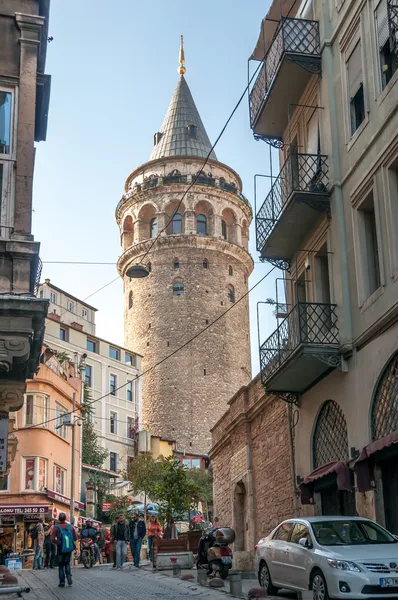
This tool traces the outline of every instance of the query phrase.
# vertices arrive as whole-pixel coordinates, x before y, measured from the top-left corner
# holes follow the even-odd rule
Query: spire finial
[[[179,57],[179,61],[180,65],[178,71],[180,75],[184,75],[186,71],[186,69],[184,65],[185,64],[185,60],[183,42],[183,35],[180,35],[180,44]]]

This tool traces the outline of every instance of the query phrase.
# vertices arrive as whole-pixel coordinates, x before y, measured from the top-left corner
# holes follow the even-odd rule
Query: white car
[[[269,595],[275,595],[280,588],[298,591],[312,590],[314,600],[328,600],[328,598],[370,599],[385,598],[398,598],[398,539],[372,520],[356,517],[323,517],[291,519],[283,522],[267,537],[260,540],[256,546],[255,559],[255,567],[261,585]]]

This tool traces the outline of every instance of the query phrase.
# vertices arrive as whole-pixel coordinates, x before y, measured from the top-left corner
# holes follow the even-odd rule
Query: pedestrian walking
[[[146,533],[146,526],[144,522],[136,511],[133,515],[133,519],[130,523],[130,543],[134,564],[138,568],[140,564],[140,555],[143,538],[145,537]]]
[[[43,519],[39,519],[38,523],[36,525],[31,532],[31,537],[34,543],[34,549],[35,551],[33,563],[33,569],[38,569],[38,570],[42,569],[43,555],[44,536]]]
[[[110,531],[109,527],[108,529],[107,527],[105,538],[105,553],[106,559],[108,564],[112,562],[113,560],[113,542],[111,542]]]
[[[170,517],[167,521],[167,524],[164,530],[163,539],[177,539],[178,537],[178,533],[173,518]]]
[[[98,548],[98,552],[99,564],[102,564],[102,553],[104,552],[105,548],[105,541],[106,533],[103,527],[102,523],[99,523],[96,536],[96,541]]]
[[[59,523],[53,527],[53,531],[51,537],[52,542],[57,546],[58,554],[59,583],[59,587],[65,587],[65,580],[67,580],[70,587],[72,583],[71,569],[70,565],[72,552],[74,551],[77,538],[77,533],[74,527],[66,521],[66,513],[60,513],[58,518]]]
[[[110,535],[111,543],[115,543],[116,548],[115,554],[116,556],[114,564],[118,570],[122,569],[127,557],[127,545],[129,538],[129,527],[124,516],[122,514],[117,517],[117,521],[112,526]]]
[[[44,536],[45,558],[45,568],[49,568],[54,569],[55,560],[57,549],[56,545],[51,541],[51,537],[54,525],[54,520],[50,519],[48,524],[44,526]]]
[[[156,540],[161,537],[162,533],[162,528],[159,522],[155,516],[151,516],[148,524],[147,531],[148,549],[149,559],[152,563],[153,559],[153,546]]]

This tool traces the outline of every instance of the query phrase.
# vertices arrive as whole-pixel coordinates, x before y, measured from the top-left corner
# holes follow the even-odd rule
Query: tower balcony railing
[[[300,243],[315,223],[319,213],[326,213],[330,210],[329,191],[329,177],[327,156],[318,154],[303,154],[293,153],[288,157],[256,216],[256,235],[257,249],[261,254],[263,258],[285,260],[289,260],[296,249],[300,247]]]
[[[196,174],[192,175],[172,174],[165,176],[152,176],[140,183],[135,183],[133,187],[124,195],[118,204],[116,210],[116,215],[123,203],[129,198],[136,194],[150,190],[160,186],[165,186],[177,184],[192,184],[213,187],[235,194],[252,210],[250,202],[238,188],[234,183],[227,182],[222,179],[203,174],[198,176]]]
[[[337,322],[337,312],[335,304],[298,302],[284,319],[280,323],[275,332],[260,346],[260,365],[262,382],[265,386],[267,391],[273,391],[281,393],[300,394],[308,389],[324,376],[340,364],[339,342]]]
[[[249,103],[251,127],[256,134],[277,138],[281,138],[288,116],[288,104],[298,103],[300,97],[312,73],[321,74],[321,49],[319,31],[319,25],[317,21],[282,17],[279,23],[270,46],[263,60],[262,65],[249,95]],[[265,108],[270,98],[270,90],[275,87],[272,96],[269,109]]]

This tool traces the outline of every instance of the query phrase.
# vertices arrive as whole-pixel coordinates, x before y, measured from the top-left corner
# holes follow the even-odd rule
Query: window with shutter
[[[362,57],[361,41],[358,42],[350,55],[347,62],[347,69],[348,89],[350,112],[350,119],[351,135],[353,135],[365,118],[365,110],[364,97],[363,80]]]
[[[381,0],[375,11],[375,23],[377,47],[378,49],[381,92],[384,89],[391,79],[398,67],[397,57],[391,52],[389,34],[388,10],[387,5],[387,0]]]

